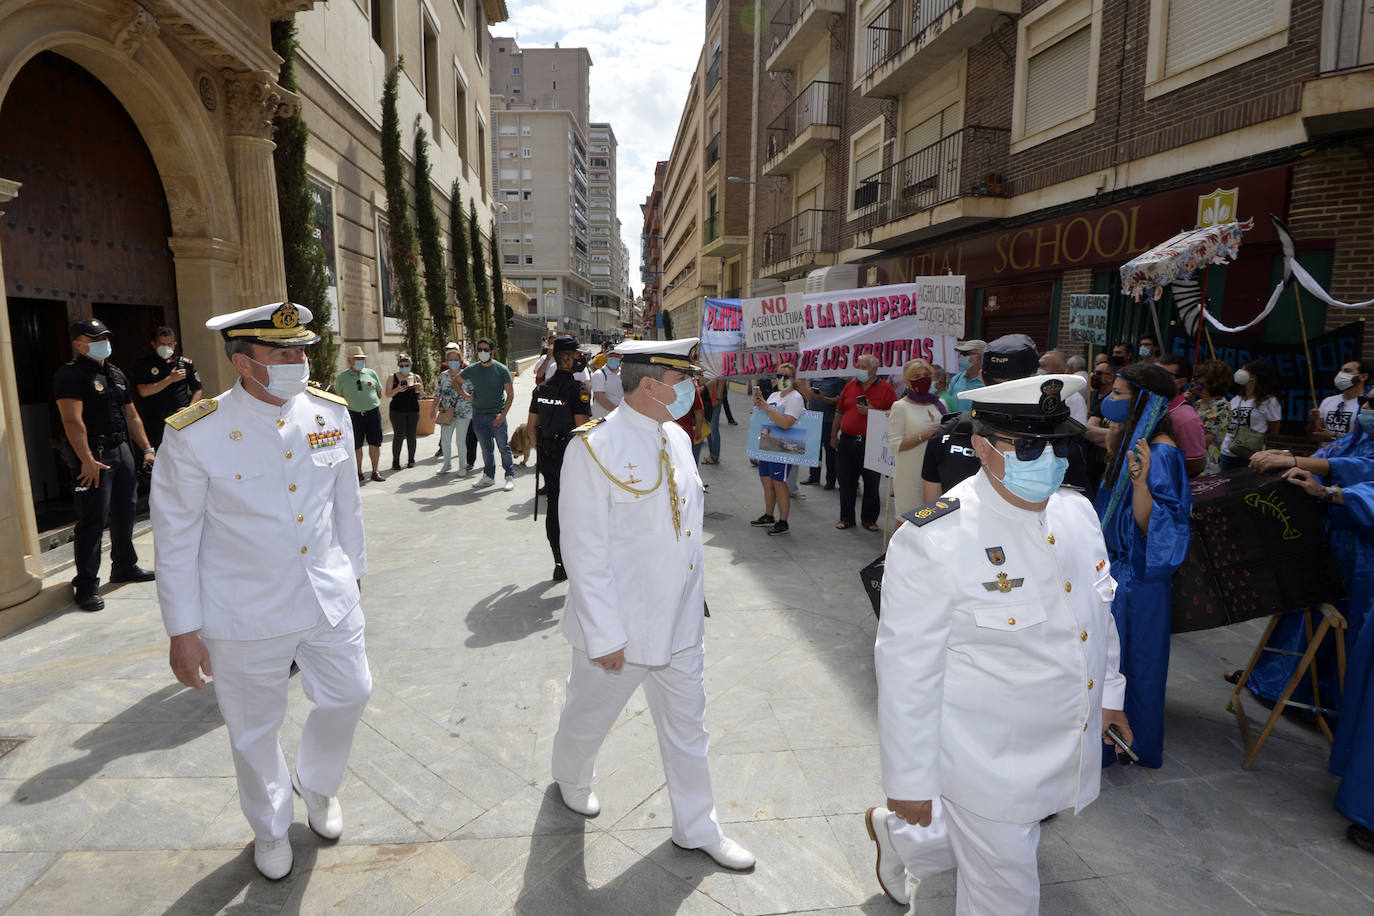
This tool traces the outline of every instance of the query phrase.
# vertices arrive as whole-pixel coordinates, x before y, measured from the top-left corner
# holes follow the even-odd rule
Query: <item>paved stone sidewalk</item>
[[[655,732],[638,695],[603,746],[597,787],[604,813],[591,822],[571,814],[550,794],[549,755],[570,654],[557,629],[565,586],[554,584],[541,522],[532,520],[533,468],[523,469],[515,492],[471,491],[470,480],[434,476],[434,439],[422,440],[420,465],[364,487],[371,566],[364,597],[375,686],[341,795],[347,825],[342,843],[326,846],[304,827],[304,806],[297,805],[295,872],[278,885],[260,880],[251,863],[251,835],[238,809],[227,742],[212,694],[183,689],[171,679],[153,588],[135,584],[108,591],[102,614],[63,613],[0,641],[0,735],[28,739],[0,759],[0,910],[18,914],[264,913],[627,914],[899,913],[877,888],[861,812],[881,801],[871,648],[876,624],[855,572],[881,552],[880,535],[834,530],[836,494],[805,487],[786,537],[770,537],[746,524],[762,508],[756,474],[743,457],[744,426],[726,428],[723,464],[702,469],[708,494],[708,721],[717,805],[725,830],[759,856],[755,872],[737,876],[673,847]],[[1220,671],[1244,661],[1258,628],[1243,626],[1174,639],[1165,768],[1107,770],[1103,797],[1080,816],[1063,815],[1046,825],[1041,850],[1043,912],[1080,914],[1363,913],[1374,911],[1374,859],[1345,842],[1320,737],[1301,724],[1284,722],[1249,773],[1240,770],[1241,751]],[[283,743],[291,759],[308,704],[294,686]],[[953,912],[949,877],[926,883],[930,913]]]

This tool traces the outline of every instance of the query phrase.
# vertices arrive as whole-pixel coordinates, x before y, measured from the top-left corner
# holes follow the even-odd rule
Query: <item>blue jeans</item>
[[[505,477],[509,479],[515,476],[514,466],[507,433],[507,426],[505,421],[498,425],[494,423],[497,414],[475,413],[471,421],[481,447],[485,476],[494,479],[495,471],[493,448],[493,439],[500,450]]]
[[[706,439],[709,454],[712,459],[719,459],[721,442],[720,431],[720,420],[723,401],[717,400],[713,405],[709,419],[711,430]]]

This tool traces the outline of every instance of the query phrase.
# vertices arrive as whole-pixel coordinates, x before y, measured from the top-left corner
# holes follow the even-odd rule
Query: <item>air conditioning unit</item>
[[[806,276],[804,293],[813,293],[853,289],[859,287],[859,277],[860,265],[852,264],[826,266],[812,271]]]

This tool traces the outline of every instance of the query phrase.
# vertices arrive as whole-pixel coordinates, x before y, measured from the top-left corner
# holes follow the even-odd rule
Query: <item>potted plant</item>
[[[999,172],[989,172],[984,177],[984,183],[987,195],[998,197],[1003,196],[1003,179]]]

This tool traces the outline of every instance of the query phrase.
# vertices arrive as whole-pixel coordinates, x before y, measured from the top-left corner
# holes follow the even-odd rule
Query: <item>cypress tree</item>
[[[450,240],[455,276],[455,289],[462,316],[466,339],[471,343],[478,335],[478,314],[475,301],[471,260],[471,250],[468,239],[467,220],[461,208],[461,188],[456,178],[452,183],[450,197]]]
[[[507,362],[509,355],[509,331],[505,304],[498,231],[494,216],[491,226],[490,242],[492,269],[493,299],[493,315],[494,341],[498,358],[503,362]]]
[[[382,100],[382,155],[387,201],[392,267],[398,281],[401,319],[406,341],[406,347],[416,371],[428,378],[427,366],[433,366],[424,327],[424,312],[414,229],[410,219],[397,102],[398,77],[403,66],[403,58],[398,57],[396,65],[387,72]]]
[[[488,274],[486,268],[481,236],[478,226],[475,202],[470,198],[469,221],[469,236],[472,254],[472,268],[475,306],[479,311],[478,320],[481,336],[492,336],[490,308],[491,299]]]
[[[322,338],[310,351],[311,375],[323,387],[331,387],[338,367],[338,341],[330,326],[332,306],[329,300],[325,253],[314,223],[314,206],[307,177],[306,160],[308,129],[298,110],[291,117],[276,120],[274,161],[288,301],[310,308],[313,315],[311,326]],[[298,89],[294,74],[294,57],[296,45],[294,20],[284,20],[271,23],[272,47],[283,60],[279,76],[280,85],[293,92]]]
[[[444,266],[438,214],[434,203],[431,180],[431,166],[428,153],[428,136],[421,124],[421,117],[417,114],[415,124],[415,163],[416,229],[424,270],[425,292],[430,320],[430,332],[431,340],[427,354],[412,353],[413,365],[423,378],[431,378],[432,357],[444,352],[444,345],[452,332],[447,279]]]

